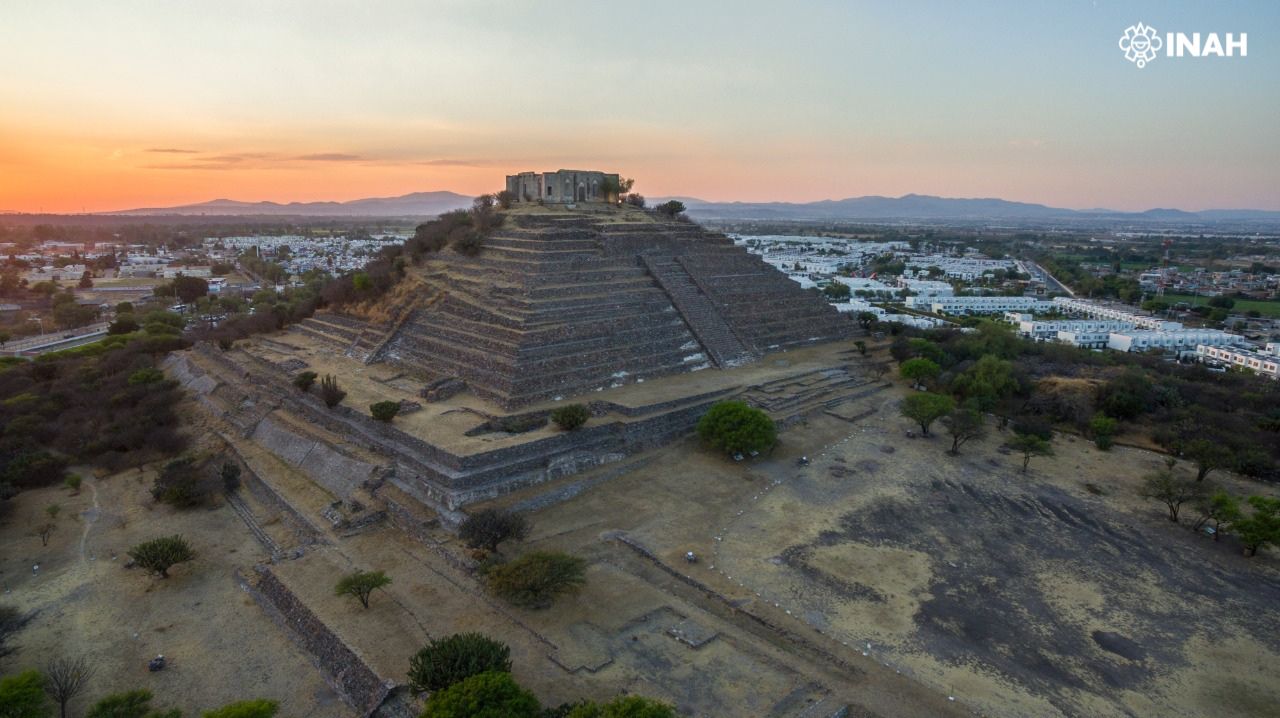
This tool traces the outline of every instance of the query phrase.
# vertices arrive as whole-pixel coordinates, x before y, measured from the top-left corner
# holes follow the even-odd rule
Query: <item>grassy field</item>
[[[1233,311],[1242,312],[1253,310],[1259,311],[1263,316],[1280,317],[1280,301],[1272,300],[1234,299],[1235,303]],[[1209,298],[1204,296],[1198,296],[1183,294],[1167,293],[1161,298],[1168,303],[1187,302],[1193,306],[1207,304]]]

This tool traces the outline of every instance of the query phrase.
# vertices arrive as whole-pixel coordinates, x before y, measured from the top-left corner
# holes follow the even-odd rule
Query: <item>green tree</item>
[[[1022,454],[1023,460],[1021,470],[1023,474],[1027,473],[1030,460],[1037,456],[1051,456],[1054,452],[1049,441],[1034,434],[1018,434],[1007,443],[1011,449]]]
[[[847,285],[841,282],[833,281],[823,286],[822,292],[827,298],[839,301],[844,300],[848,300],[851,296],[851,288]]]
[[[1202,496],[1197,502],[1196,506],[1200,515],[1194,527],[1198,531],[1209,522],[1213,523],[1213,537],[1215,541],[1219,540],[1222,533],[1227,530],[1243,516],[1238,499],[1223,490],[1218,490],[1207,496]]]
[[[263,699],[255,699],[235,702],[214,710],[203,713],[201,718],[273,718],[280,708],[276,701]]]
[[[108,327],[108,335],[114,335],[128,334],[137,331],[141,328],[132,314],[119,314],[116,318]]]
[[[1013,372],[1013,363],[989,354],[983,356],[954,380],[951,387],[953,391],[963,398],[977,400],[980,410],[990,410],[1001,400],[1013,394],[1018,388]]]
[[[87,269],[82,275],[77,286],[81,289],[89,289],[93,287],[93,278],[92,273]]]
[[[200,298],[208,295],[208,282],[202,278],[179,275],[174,278],[173,283],[174,292],[183,303],[191,303]]]
[[[393,582],[383,571],[357,571],[340,579],[335,586],[334,593],[338,596],[350,595],[356,598],[365,609],[369,608],[369,601],[373,591],[383,588]]]
[[[677,217],[687,210],[685,206],[682,202],[676,200],[670,200],[654,208],[658,213],[671,218]]]
[[[955,409],[955,402],[951,397],[939,394],[923,392],[910,395],[903,399],[900,410],[903,416],[917,423],[920,427],[923,435],[928,436],[930,424],[948,414]]]
[[[861,340],[856,340],[854,343],[855,347],[858,351],[861,356],[865,356],[867,353],[867,346],[865,341]]]
[[[43,686],[43,676],[37,670],[29,670],[16,675],[0,678],[0,715],[4,718],[47,718],[52,715],[52,710],[46,701],[46,697]]]
[[[926,358],[919,357],[906,360],[900,365],[899,370],[902,377],[912,381],[914,388],[919,389],[923,387],[926,382],[931,381],[939,375],[941,368],[936,362]]]
[[[1231,467],[1234,458],[1230,449],[1221,442],[1210,439],[1201,438],[1191,440],[1185,445],[1183,453],[1195,463],[1197,467],[1196,481],[1202,481],[1214,470]]]
[[[507,645],[479,633],[462,633],[431,641],[411,658],[408,675],[410,688],[417,694],[443,690],[472,676],[488,672],[509,673],[511,669],[510,650]]]
[[[604,704],[586,703],[575,707],[569,711],[567,718],[679,718],[674,708],[664,703],[652,699],[639,696],[620,696]]]
[[[490,508],[474,512],[463,521],[459,528],[459,537],[472,549],[481,548],[494,553],[501,543],[510,539],[522,540],[528,536],[531,526],[527,518],[521,514]]]
[[[970,440],[982,437],[985,433],[985,424],[983,415],[977,408],[974,402],[971,401],[957,407],[941,419],[952,439],[952,445],[949,451],[950,455],[958,455],[960,446]]]
[[[195,553],[185,539],[180,534],[151,540],[136,545],[128,551],[128,555],[140,566],[156,574],[162,579],[169,577],[168,570],[176,564],[192,561],[195,557]]]
[[[554,423],[563,430],[570,431],[577,429],[586,423],[590,416],[590,412],[587,407],[581,404],[571,404],[554,409],[551,413],[551,418]]]
[[[489,566],[484,569],[484,575],[487,586],[494,594],[515,605],[528,608],[546,608],[561,594],[578,590],[585,581],[585,560],[562,552],[535,551],[509,562]]]
[[[1236,520],[1234,527],[1244,547],[1244,556],[1254,556],[1266,544],[1280,544],[1280,498],[1272,498],[1260,496],[1250,496],[1246,502],[1254,509],[1250,516]]]
[[[530,692],[520,687],[508,672],[487,672],[469,677],[432,695],[425,706],[420,718],[538,718],[541,709],[536,697]]]
[[[512,205],[517,198],[515,193],[504,189],[504,190],[497,192],[494,196],[498,206],[501,210],[506,210],[510,209]]]
[[[875,313],[868,311],[859,311],[855,318],[858,323],[864,331],[869,331],[876,323],[878,318]]]
[[[742,401],[726,401],[716,403],[701,418],[697,426],[697,431],[703,443],[731,454],[757,452],[771,448],[776,443],[776,428],[773,421],[764,411],[750,406]]]
[[[1182,505],[1199,498],[1204,494],[1203,485],[1196,481],[1191,481],[1178,476],[1172,468],[1168,467],[1148,475],[1144,480],[1139,492],[1140,496],[1160,501],[1166,505],[1168,512],[1168,517],[1171,522],[1177,522]]]

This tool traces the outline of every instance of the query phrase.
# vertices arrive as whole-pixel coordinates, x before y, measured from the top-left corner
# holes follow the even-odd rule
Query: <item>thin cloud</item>
[[[200,150],[177,148],[149,148],[144,151],[151,153],[182,154],[198,154]]]
[[[432,159],[430,160],[424,160],[415,162],[414,164],[434,166],[448,166],[475,167],[488,166],[488,162],[481,160],[453,159]]]
[[[317,153],[298,156],[292,159],[304,161],[341,162],[363,161],[367,158],[355,154],[337,153]]]

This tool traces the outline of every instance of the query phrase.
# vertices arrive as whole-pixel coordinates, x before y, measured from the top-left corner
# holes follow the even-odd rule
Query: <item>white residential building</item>
[[[172,279],[180,275],[191,277],[195,277],[206,278],[212,275],[210,266],[165,266],[162,271],[162,276],[166,279]]]
[[[1105,306],[1090,300],[1066,297],[1057,297],[1053,299],[1054,308],[1064,313],[1079,314],[1100,319],[1106,319],[1130,322],[1137,328],[1145,330],[1158,331],[1172,331],[1181,329],[1183,325],[1178,322],[1170,321],[1124,309]]]
[[[1036,297],[1016,296],[960,296],[958,297],[934,297],[927,305],[934,313],[955,314],[998,314],[1008,312],[1047,312],[1056,308],[1053,302]]]
[[[1194,351],[1197,346],[1225,346],[1240,342],[1240,337],[1220,330],[1210,329],[1177,329],[1175,330],[1135,330],[1123,332],[1112,332],[1107,343],[1108,348],[1120,351],[1140,352],[1155,349],[1179,351]]]
[[[1062,332],[1095,334],[1100,333],[1106,334],[1115,331],[1128,331],[1136,328],[1134,322],[1108,319],[1036,319],[1030,314],[1006,313],[1006,319],[1014,324],[1020,334],[1025,337],[1042,340],[1057,337]]]
[[[1203,363],[1218,363],[1243,368],[1274,379],[1280,378],[1280,355],[1276,344],[1267,344],[1267,351],[1254,351],[1240,348],[1200,345],[1196,347],[1197,358]]]

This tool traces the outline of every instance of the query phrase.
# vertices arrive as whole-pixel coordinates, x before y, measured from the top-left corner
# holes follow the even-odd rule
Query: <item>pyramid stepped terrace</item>
[[[410,315],[369,362],[387,362],[428,379],[457,378],[475,393],[511,409],[554,397],[564,397],[653,377],[714,367],[727,368],[750,362],[768,352],[848,337],[853,326],[813,290],[805,290],[725,237],[684,221],[611,221],[565,213],[515,212],[485,242],[484,251],[472,258],[446,250],[413,270],[427,300],[408,310]]]

